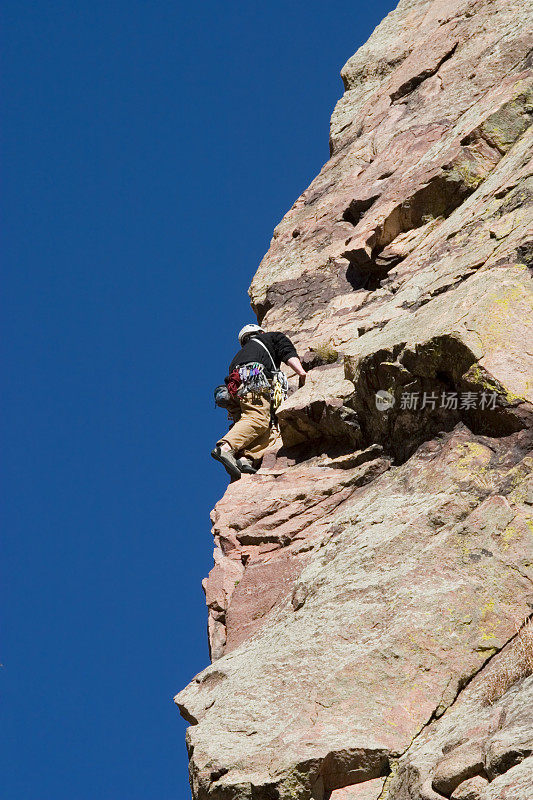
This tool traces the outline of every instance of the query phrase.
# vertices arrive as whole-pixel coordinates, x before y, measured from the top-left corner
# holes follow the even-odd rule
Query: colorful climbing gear
[[[264,365],[258,362],[251,362],[237,367],[240,379],[240,387],[237,392],[237,396],[243,396],[248,393],[259,394],[266,390],[270,390],[270,382],[265,372]]]
[[[278,369],[274,374],[272,381],[271,394],[271,401],[274,412],[276,412],[280,405],[288,397],[288,383],[287,378],[284,372]]]

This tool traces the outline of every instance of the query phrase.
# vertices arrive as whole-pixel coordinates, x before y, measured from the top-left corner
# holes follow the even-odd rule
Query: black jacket
[[[264,365],[267,376],[271,378],[273,373],[272,362],[264,348],[253,339],[258,339],[266,345],[273,358],[277,368],[279,369],[281,362],[287,363],[291,357],[297,356],[297,351],[289,338],[282,333],[278,332],[269,332],[265,333],[254,334],[247,340],[242,348],[234,357],[229,367],[230,374],[237,366],[252,362],[258,362]]]

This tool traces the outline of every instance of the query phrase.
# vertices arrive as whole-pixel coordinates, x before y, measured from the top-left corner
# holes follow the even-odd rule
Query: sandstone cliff
[[[529,800],[533,797],[532,634],[523,624],[533,609],[532,479],[533,353],[531,197],[533,84],[530,4],[525,0],[402,0],[342,70],[345,93],[332,114],[330,160],[282,220],[250,287],[252,306],[267,329],[282,329],[295,340],[311,371],[305,388],[294,391],[279,411],[281,438],[257,474],[230,485],[212,515],[216,563],[205,582],[212,661],[175,699],[188,723],[191,784],[195,800],[443,800]]]

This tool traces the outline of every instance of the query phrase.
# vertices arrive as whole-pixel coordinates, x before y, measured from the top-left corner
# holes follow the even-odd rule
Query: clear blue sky
[[[116,0],[4,0],[3,11],[2,250],[5,276],[3,298],[4,351],[2,613],[3,800],[181,800],[189,797],[183,724],[170,699],[208,661],[205,610],[201,582],[213,563],[208,513],[226,487],[225,471],[208,454],[225,423],[223,411],[213,409],[212,394],[236,348],[235,331],[251,319],[246,290],[278,221],[328,158],[328,120],[342,88],[338,70],[394,4],[355,1],[342,7],[316,0],[259,3]]]

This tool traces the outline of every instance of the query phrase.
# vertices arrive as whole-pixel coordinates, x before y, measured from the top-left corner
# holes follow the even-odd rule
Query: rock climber
[[[226,388],[220,386],[227,400],[218,404],[228,409],[229,414],[234,423],[229,430],[217,443],[210,455],[221,463],[233,480],[239,479],[242,473],[255,473],[266,450],[275,438],[272,421],[273,413],[287,395],[287,378],[280,369],[281,361],[291,367],[300,378],[300,387],[305,382],[306,374],[292,341],[281,332],[266,332],[258,324],[247,324],[239,331],[238,338],[241,348],[230,363],[228,376],[225,380]]]

